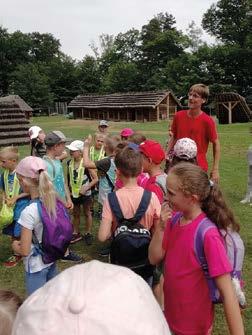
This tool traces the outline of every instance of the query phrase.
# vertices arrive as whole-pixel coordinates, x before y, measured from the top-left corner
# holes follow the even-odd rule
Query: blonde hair
[[[14,292],[10,291],[0,290],[0,324],[1,326],[0,331],[0,335],[10,335],[12,331],[12,327],[19,307],[20,307],[22,303],[22,299],[17,295]]]
[[[96,139],[101,138],[104,140],[106,136],[105,134],[98,132],[97,131],[94,135],[94,140],[98,140]]]
[[[18,161],[19,157],[19,155],[18,148],[13,146],[7,146],[9,147],[5,147],[0,150],[0,157],[3,158],[8,159],[12,159]]]
[[[199,83],[201,84],[195,84],[190,87],[189,92],[189,93],[194,92],[198,93],[201,97],[202,98],[206,100],[205,102],[207,102],[209,95],[209,87],[207,85],[203,84]]]
[[[201,206],[202,211],[206,213],[207,217],[220,229],[227,230],[228,227],[232,228],[235,231],[239,231],[239,225],[235,219],[233,212],[229,209],[226,203],[218,184],[210,182],[209,178],[206,172],[196,165],[189,163],[179,163],[170,169],[169,174],[175,175],[178,179],[180,184],[179,189],[186,195],[197,195]]]
[[[48,213],[51,217],[56,217],[56,204],[57,194],[55,191],[53,184],[48,175],[46,171],[40,171],[38,179],[34,178],[24,177],[23,178],[26,182],[28,186],[38,188],[38,190],[40,198]]]
[[[107,135],[104,140],[104,142],[110,154],[114,153],[115,150],[117,146],[121,141],[121,140],[120,136],[116,135]]]

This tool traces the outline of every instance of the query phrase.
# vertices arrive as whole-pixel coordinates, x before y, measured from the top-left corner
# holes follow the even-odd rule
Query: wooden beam
[[[228,105],[227,105],[223,102],[220,103],[228,110],[228,123],[231,124],[232,122],[232,111],[234,107],[238,104],[238,101],[234,102],[230,101],[228,103]]]
[[[159,118],[159,106],[157,106],[157,121],[161,120]]]

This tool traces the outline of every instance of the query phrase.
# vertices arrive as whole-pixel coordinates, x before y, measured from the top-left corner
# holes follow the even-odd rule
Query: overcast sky
[[[176,27],[185,32],[189,24],[193,19],[199,27],[200,26],[203,13],[209,8],[211,4],[216,3],[216,0],[7,0],[0,0],[0,24],[11,33],[17,30],[19,30],[25,33],[37,31],[41,33],[52,33],[61,43],[61,48],[63,52],[76,59],[82,59],[85,54],[93,54],[89,46],[92,40],[98,45],[98,38],[102,33],[116,35],[121,32],[123,33],[132,28],[139,29],[158,13],[163,12],[167,12],[175,17],[176,21]],[[209,36],[204,35],[204,39],[210,42],[212,41]]]

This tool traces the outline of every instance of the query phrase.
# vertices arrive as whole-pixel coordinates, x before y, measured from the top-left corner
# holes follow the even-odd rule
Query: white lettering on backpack
[[[146,235],[150,236],[150,233],[148,229],[144,228],[135,228],[131,229],[126,226],[127,225],[123,225],[119,227],[115,230],[114,235],[115,237],[119,234],[123,232],[135,233],[139,234]]]

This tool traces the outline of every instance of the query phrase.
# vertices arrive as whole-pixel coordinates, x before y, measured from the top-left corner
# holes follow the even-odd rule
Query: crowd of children
[[[31,127],[29,132],[31,140],[31,155],[18,162],[17,148],[9,147],[0,150],[0,162],[4,171],[0,180],[0,187],[3,191],[3,203],[12,209],[13,216],[8,225],[11,237],[11,245],[16,259],[14,265],[23,256],[25,269],[25,281],[28,296],[42,286],[50,293],[45,300],[46,306],[38,307],[41,294],[35,295],[32,301],[28,299],[17,318],[17,323],[14,328],[22,327],[27,331],[32,330],[39,335],[38,327],[42,327],[42,319],[57,300],[61,304],[63,321],[65,313],[82,314],[86,306],[81,295],[83,283],[75,278],[79,296],[76,303],[67,298],[73,288],[69,283],[61,286],[63,274],[57,275],[56,261],[50,262],[45,261],[44,238],[50,236],[50,232],[46,232],[39,206],[43,206],[53,224],[57,216],[65,215],[69,221],[68,212],[72,214],[72,228],[70,240],[66,238],[61,259],[67,261],[82,262],[82,258],[70,250],[71,244],[84,240],[87,246],[92,244],[94,237],[92,232],[93,212],[97,207],[101,211],[98,238],[101,242],[110,241],[109,252],[112,269],[120,269],[120,266],[127,267],[144,279],[141,284],[146,285],[147,295],[153,290],[173,334],[211,334],[214,318],[214,307],[205,270],[196,256],[195,245],[198,246],[198,231],[204,231],[199,252],[203,253],[207,264],[208,277],[212,279],[221,297],[228,326],[231,334],[244,334],[243,325],[237,296],[232,283],[234,270],[225,247],[225,239],[229,232],[238,233],[239,227],[232,212],[227,206],[217,183],[218,173],[211,173],[215,182],[211,180],[206,171],[199,166],[199,157],[203,156],[196,141],[188,137],[179,138],[178,119],[172,129],[174,133],[167,174],[162,170],[166,154],[161,144],[129,128],[125,128],[117,135],[108,134],[109,123],[105,120],[100,120],[97,133],[82,140],[75,140],[67,145],[68,140],[59,129],[46,134],[37,126]],[[189,91],[194,100],[190,107],[193,112],[206,98],[208,92],[196,85]],[[128,334],[148,333],[153,334],[170,334],[168,327],[159,322],[160,331],[138,327],[136,317],[133,326],[140,331],[124,332]],[[117,273],[103,267],[104,273],[111,271],[111,292],[102,303],[116,296],[113,284],[118,285]],[[92,292],[99,289],[93,285],[102,280],[101,265],[97,266],[97,277],[93,271]],[[57,287],[64,296],[55,299],[51,296],[53,287]],[[66,157],[65,148],[69,150],[70,159],[66,163],[66,179],[64,175],[63,161]],[[214,130],[211,134],[211,140],[218,147],[217,134]],[[81,207],[85,218],[85,229],[81,230]],[[21,199],[27,199],[21,210],[16,206]],[[119,284],[122,290],[119,295],[128,287],[123,281]],[[65,333],[72,333],[66,331],[70,327],[65,319]],[[122,297],[118,306],[123,309],[124,301]],[[35,307],[37,313],[36,319],[31,318]],[[57,329],[64,329],[57,318]],[[106,283],[102,283],[102,292],[109,281],[106,276]],[[219,159],[217,149],[215,169]],[[62,203],[63,207],[57,206],[57,200]],[[69,306],[62,306],[67,299]],[[90,329],[96,329],[94,325],[89,324]],[[132,304],[126,308],[137,308]],[[52,316],[49,322],[56,322]],[[149,320],[147,311],[145,322]],[[13,234],[19,228],[19,234]]]

